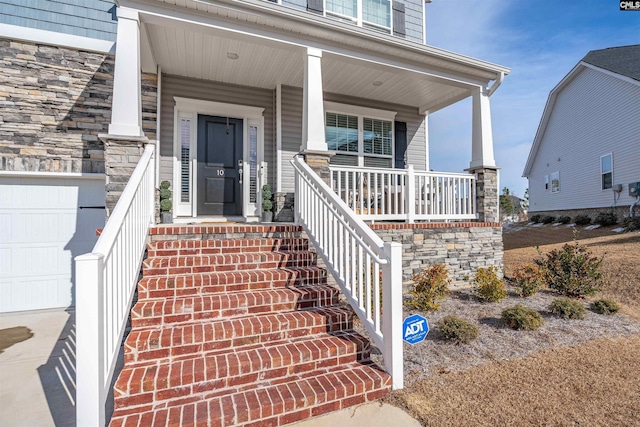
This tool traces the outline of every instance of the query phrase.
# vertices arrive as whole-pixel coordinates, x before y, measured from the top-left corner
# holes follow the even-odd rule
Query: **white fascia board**
[[[216,20],[213,14],[202,10],[202,2],[187,0],[188,8],[165,4],[160,5],[156,2],[151,3],[144,0],[132,1],[124,0],[119,3],[139,10],[141,14],[148,15],[142,21],[163,25],[162,18],[208,26],[242,34],[247,34],[269,40],[301,47],[313,47],[329,52],[351,56],[356,53],[355,57],[361,57],[364,51],[354,46],[350,48],[329,46],[317,37],[305,39],[294,31],[297,26],[303,31],[310,28],[335,36],[336,30],[346,35],[341,41],[348,46],[350,41],[358,41],[372,44],[371,51],[378,51],[381,44],[394,49],[398,53],[413,56],[413,60],[399,55],[394,58],[405,63],[420,61],[420,57],[452,62],[496,75],[486,80],[499,79],[500,73],[509,74],[509,68],[465,56],[367,29],[351,25],[338,21],[262,0],[242,0],[220,1],[215,6],[233,10],[237,13],[252,14],[283,22],[289,28],[293,27],[292,31],[287,33],[272,29],[268,31],[255,25],[244,26],[230,20],[226,17]],[[444,73],[433,70],[435,75],[439,76]]]
[[[73,35],[56,32],[6,24],[0,25],[0,37],[9,39],[18,40],[81,50],[101,53],[112,54],[115,52],[115,42],[87,37]]]

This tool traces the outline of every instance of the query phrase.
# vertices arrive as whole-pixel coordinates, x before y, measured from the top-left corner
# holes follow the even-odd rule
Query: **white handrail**
[[[76,314],[77,336],[76,375],[76,426],[105,426],[105,405],[115,367],[143,257],[149,228],[154,223],[155,185],[155,146],[149,143],[144,152],[91,253],[76,257]]]
[[[386,368],[392,377],[393,387],[398,389],[403,387],[402,310],[402,247],[399,243],[385,242],[368,227],[300,157],[296,156],[291,162],[295,171],[295,222],[302,225],[316,249],[375,343],[382,351]]]
[[[368,220],[402,220],[410,222],[417,220],[469,220],[477,218],[475,197],[476,191],[476,180],[475,175],[463,173],[450,173],[415,171],[411,165],[406,169],[336,166],[330,165],[331,187],[348,206],[361,218]]]

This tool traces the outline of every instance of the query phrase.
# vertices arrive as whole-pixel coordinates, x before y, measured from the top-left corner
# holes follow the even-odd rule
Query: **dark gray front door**
[[[198,115],[198,150],[197,154],[198,174],[197,192],[198,196],[198,215],[242,215],[242,207],[241,186],[238,161],[242,161],[243,121],[239,119]]]

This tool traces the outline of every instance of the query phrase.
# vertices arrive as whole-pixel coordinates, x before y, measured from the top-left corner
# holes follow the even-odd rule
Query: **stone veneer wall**
[[[104,145],[97,135],[107,133],[111,115],[114,61],[114,55],[82,51],[74,49],[0,39],[0,170],[13,171],[31,171],[104,173]],[[157,76],[153,75],[142,75],[143,128],[148,139],[156,139]]]
[[[274,202],[274,220],[277,222],[292,222],[295,220],[294,215],[294,205],[295,193],[279,192],[274,195],[275,204]]]
[[[405,292],[412,281],[412,276],[428,266],[439,263],[447,264],[453,287],[462,287],[469,284],[468,279],[473,277],[478,267],[496,266],[502,272],[503,262],[503,251],[502,228],[500,223],[425,223],[411,224],[389,223],[372,224],[370,227],[385,241],[393,241],[403,244],[403,282],[405,286]]]

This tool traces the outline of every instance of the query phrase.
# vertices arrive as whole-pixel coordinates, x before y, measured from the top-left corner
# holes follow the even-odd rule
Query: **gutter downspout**
[[[487,96],[490,97],[495,91],[501,85],[503,81],[505,76],[505,72],[500,72],[498,79],[496,79],[493,85],[489,88],[487,92]]]

